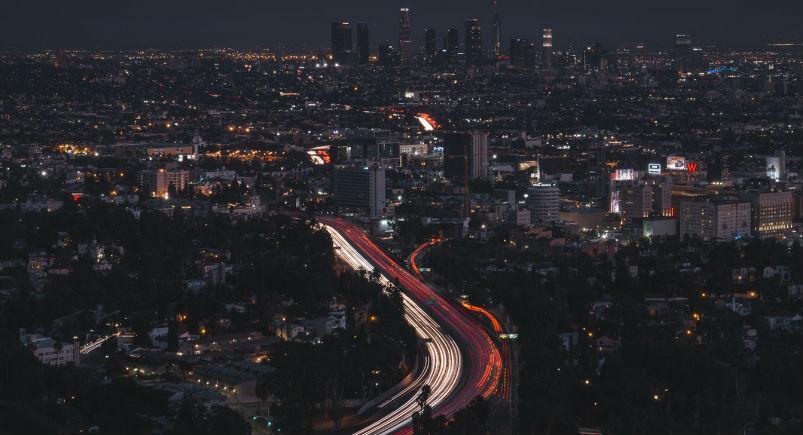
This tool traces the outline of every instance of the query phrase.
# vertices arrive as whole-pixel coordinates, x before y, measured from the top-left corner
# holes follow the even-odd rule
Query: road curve
[[[371,271],[376,266],[385,278],[397,284],[404,290],[406,315],[421,336],[428,339],[426,343],[429,361],[428,384],[434,389],[429,403],[436,415],[443,414],[449,416],[466,405],[477,396],[488,397],[497,391],[503,370],[500,352],[482,325],[458,306],[446,300],[418,278],[400,266],[388,256],[358,227],[342,219],[331,217],[320,217],[319,220],[333,236],[336,245],[345,243],[356,249],[350,252],[341,248],[341,255],[368,260],[361,267]],[[390,433],[408,426],[417,407],[412,398],[385,416],[356,433],[361,435]]]

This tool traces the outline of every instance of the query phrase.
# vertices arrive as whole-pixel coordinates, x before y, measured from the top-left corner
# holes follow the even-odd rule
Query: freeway
[[[503,363],[503,370],[501,390],[499,392],[499,397],[504,400],[510,400],[511,396],[511,391],[510,354],[510,346],[507,339],[501,339],[500,345]],[[491,313],[482,307],[473,305],[464,300],[460,303],[468,310],[479,314],[485,317],[488,321],[494,333],[498,336],[504,336],[506,332],[500,321]],[[434,240],[421,245],[410,254],[408,261],[416,277],[423,281],[424,278],[418,265],[418,257],[422,252],[430,247],[442,242],[442,240]]]
[[[431,386],[430,404],[437,406],[454,390],[460,378],[462,363],[462,357],[456,343],[449,335],[444,333],[435,321],[415,302],[407,295],[403,294],[406,321],[413,326],[420,338],[424,341],[425,357],[424,367],[416,379],[407,387],[379,405],[379,408],[387,407],[399,400],[404,401],[375,422],[356,432],[361,435],[389,433],[408,425],[412,416],[418,409],[414,394],[424,383]],[[373,271],[374,267],[331,225],[325,225],[326,230],[330,233],[338,256],[353,268]],[[392,284],[382,275],[381,279],[384,285]]]
[[[426,383],[433,389],[429,403],[436,415],[443,414],[449,416],[466,405],[477,396],[488,397],[497,392],[503,371],[501,355],[493,340],[480,323],[471,317],[457,305],[445,299],[418,278],[400,266],[388,256],[358,227],[342,219],[331,217],[320,217],[319,220],[333,236],[336,245],[349,244],[353,249],[339,255],[351,257],[354,264],[366,263],[360,266],[371,271],[374,265],[388,281],[397,284],[404,291],[406,316],[421,337],[425,339],[428,363]],[[418,409],[413,397],[408,400],[375,422],[356,433],[360,435],[391,433],[409,426],[412,416]]]

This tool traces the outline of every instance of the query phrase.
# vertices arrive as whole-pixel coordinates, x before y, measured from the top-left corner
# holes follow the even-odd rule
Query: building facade
[[[350,209],[359,209],[365,212],[372,218],[378,218],[384,213],[385,203],[385,170],[378,163],[374,163],[370,166],[361,167],[347,167],[335,168],[333,188],[335,202],[338,207]]]
[[[752,219],[754,232],[757,237],[764,238],[780,237],[792,230],[794,214],[794,198],[792,192],[762,192],[754,195],[753,200],[753,210]]]
[[[704,240],[733,240],[751,236],[751,203],[742,201],[709,199],[697,201],[682,201],[679,219],[680,236],[697,236]]]

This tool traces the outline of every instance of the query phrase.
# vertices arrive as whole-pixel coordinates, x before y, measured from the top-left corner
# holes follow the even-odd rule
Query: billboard
[[[329,146],[320,146],[311,149],[307,151],[308,156],[314,165],[322,165],[331,163],[331,159],[330,150]]]
[[[610,196],[610,200],[609,209],[610,213],[619,213],[620,211],[620,201],[619,192],[617,191],[613,191]]]
[[[766,176],[771,179],[775,181],[779,181],[781,177],[780,170],[780,158],[775,156],[767,156],[766,159]]]
[[[666,162],[666,166],[667,170],[683,171],[687,170],[686,164],[686,160],[684,156],[668,156]]]
[[[616,181],[622,181],[633,180],[635,179],[634,170],[632,169],[618,169],[612,173],[612,179]]]
[[[660,175],[662,170],[662,167],[660,163],[649,163],[648,166],[648,173],[652,175]]]

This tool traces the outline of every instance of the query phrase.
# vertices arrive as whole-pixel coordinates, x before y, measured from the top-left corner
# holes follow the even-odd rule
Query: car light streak
[[[477,396],[488,397],[498,390],[503,370],[499,349],[484,328],[457,305],[449,302],[415,276],[401,267],[381,250],[361,229],[341,219],[322,216],[319,220],[331,235],[339,255],[353,267],[371,272],[375,265],[382,274],[382,283],[392,282],[404,290],[403,296],[406,318],[421,338],[426,339],[424,346],[429,362],[423,381],[432,388],[429,404],[436,415],[443,414],[449,416],[466,405]],[[411,416],[419,410],[414,396],[391,412],[356,433],[361,435],[390,433],[407,427],[411,422]]]

